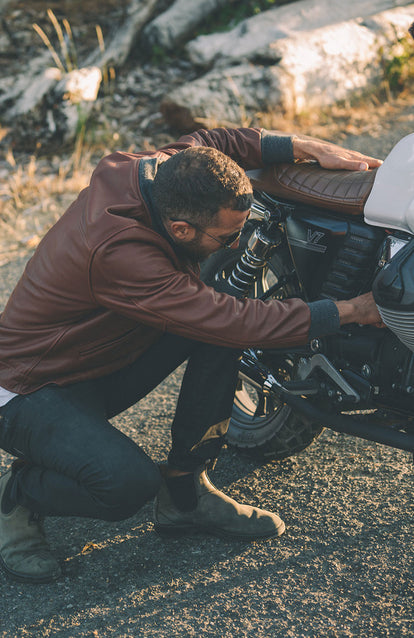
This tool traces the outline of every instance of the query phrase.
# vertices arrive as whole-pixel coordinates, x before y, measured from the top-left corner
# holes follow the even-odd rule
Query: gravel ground
[[[160,637],[245,637],[334,638],[345,637],[396,638],[414,636],[412,528],[413,514],[412,490],[413,466],[410,454],[327,431],[307,451],[287,461],[260,466],[226,448],[212,476],[214,483],[239,500],[279,512],[287,524],[287,532],[279,539],[249,545],[204,537],[163,540],[153,531],[151,505],[147,505],[136,517],[116,524],[77,519],[47,519],[47,534],[66,572],[56,584],[37,586],[12,584],[0,573],[0,637],[9,638],[33,636]],[[114,424],[141,444],[155,460],[164,460],[169,446],[169,430],[181,372],[176,373],[139,405],[116,420]],[[383,156],[398,138],[412,130],[412,104],[386,115],[381,126],[344,139],[349,145]],[[1,267],[0,302],[2,306],[24,266],[24,260],[18,260]],[[4,470],[11,459],[0,452],[0,470]]]

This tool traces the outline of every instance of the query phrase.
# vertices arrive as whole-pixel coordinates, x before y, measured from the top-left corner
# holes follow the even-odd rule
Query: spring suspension
[[[256,227],[249,239],[245,249],[228,278],[228,284],[239,293],[240,296],[246,295],[252,286],[261,274],[269,258],[276,247],[280,244],[282,237],[281,231],[276,224],[263,222],[262,224]]]

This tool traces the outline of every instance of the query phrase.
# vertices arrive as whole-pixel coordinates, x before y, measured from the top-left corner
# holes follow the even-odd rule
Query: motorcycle
[[[244,228],[238,249],[218,251],[202,264],[202,279],[217,289],[238,296],[283,300],[293,296],[309,301],[321,299],[347,299],[372,290],[385,328],[352,324],[343,326],[337,334],[313,339],[305,346],[261,350],[245,349],[240,363],[239,378],[227,440],[230,445],[265,460],[286,458],[303,450],[320,434],[324,427],[411,452],[414,448],[414,140],[413,133],[400,141],[379,168],[364,172],[332,171],[306,161],[247,172],[255,191],[252,212]]]

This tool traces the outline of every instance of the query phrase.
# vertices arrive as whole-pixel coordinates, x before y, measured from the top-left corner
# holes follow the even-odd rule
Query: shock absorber
[[[237,296],[245,296],[261,274],[272,252],[280,243],[282,239],[282,235],[280,227],[272,220],[262,222],[255,229],[248,241],[245,249],[228,278],[227,283],[237,292]]]

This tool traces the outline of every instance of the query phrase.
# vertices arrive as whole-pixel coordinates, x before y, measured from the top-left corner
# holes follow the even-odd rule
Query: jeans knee
[[[99,499],[103,507],[103,514],[102,518],[109,521],[114,521],[123,520],[136,514],[143,505],[154,498],[160,489],[161,477],[158,466],[149,459],[144,462],[140,459],[135,465],[128,463],[123,464],[114,471],[107,475],[105,490],[99,494]]]

